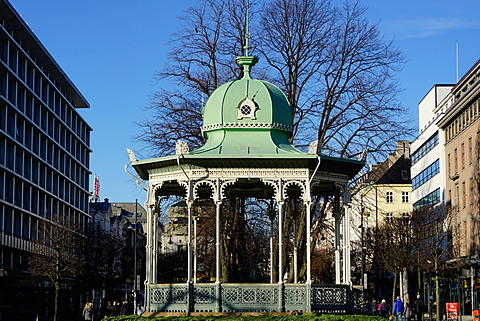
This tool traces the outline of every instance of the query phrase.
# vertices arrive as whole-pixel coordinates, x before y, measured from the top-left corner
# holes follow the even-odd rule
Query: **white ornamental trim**
[[[204,186],[208,186],[211,188],[212,194],[212,198],[214,197],[217,191],[216,190],[216,186],[214,182],[215,181],[207,180],[201,180],[203,181],[196,182],[194,185],[194,197],[195,199],[199,199],[198,190],[199,187],[203,185]]]
[[[288,198],[288,194],[287,191],[290,186],[295,185],[301,188],[301,196],[299,197],[303,199],[305,195],[305,187],[306,181],[304,180],[293,180],[291,181],[287,181],[283,186],[283,194],[285,198]]]
[[[273,179],[281,178],[292,179],[303,179],[308,178],[310,173],[308,169],[290,169],[268,168],[260,168],[256,169],[246,168],[228,168],[220,169],[211,168],[207,169],[185,169],[189,178],[195,180],[207,178],[210,179],[218,178],[222,179],[243,178],[250,178]],[[179,181],[185,180],[185,174],[182,172],[166,172],[162,173],[150,174],[149,181],[153,184],[157,184],[160,182],[168,181],[172,180]],[[343,183],[349,181],[346,175],[328,173],[324,172],[317,172],[312,181],[312,187],[315,186],[315,182],[325,180],[330,181],[334,181]]]
[[[234,129],[243,128],[249,128],[272,129],[281,130],[283,131],[292,132],[293,126],[283,124],[279,123],[268,123],[246,122],[227,122],[225,123],[221,123],[213,124],[205,126],[202,126],[202,132],[219,129],[225,129],[236,128]]]

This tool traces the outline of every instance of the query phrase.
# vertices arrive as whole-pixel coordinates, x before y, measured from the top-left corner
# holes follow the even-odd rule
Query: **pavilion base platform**
[[[285,314],[319,313],[324,314],[352,314],[361,312],[363,297],[363,290],[346,285],[297,284],[259,284],[249,283],[241,284],[237,283],[233,284],[197,283],[193,284],[147,284],[147,305],[145,315],[182,315],[235,315],[239,313],[245,316],[245,313],[268,314],[278,313]]]

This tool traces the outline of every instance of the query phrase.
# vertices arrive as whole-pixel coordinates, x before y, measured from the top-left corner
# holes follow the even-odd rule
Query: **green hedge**
[[[310,314],[298,315],[300,316],[284,315],[280,316],[276,315],[250,316],[209,316],[181,317],[177,316],[165,317],[143,317],[135,315],[125,316],[120,316],[103,319],[103,321],[140,321],[163,320],[167,321],[171,320],[180,321],[224,321],[228,320],[243,321],[281,321],[285,320],[306,321],[384,321],[387,319],[378,316],[360,315],[338,315],[326,314],[322,315]]]

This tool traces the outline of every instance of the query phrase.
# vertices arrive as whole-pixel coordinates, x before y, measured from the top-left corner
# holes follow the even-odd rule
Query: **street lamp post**
[[[135,210],[134,217],[135,215],[134,224],[134,238],[133,242],[134,260],[134,271],[133,269],[134,275],[134,280],[133,285],[134,283],[133,292],[133,302],[134,308],[133,306],[134,313],[136,313],[137,303],[137,209],[138,199],[136,199],[135,202]]]

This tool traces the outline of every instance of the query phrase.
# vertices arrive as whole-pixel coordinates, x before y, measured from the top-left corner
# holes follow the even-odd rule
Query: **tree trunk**
[[[435,282],[436,289],[435,290],[435,294],[436,298],[435,303],[436,301],[435,308],[435,319],[439,321],[440,319],[441,321],[440,308],[440,286],[439,277],[440,276],[436,275]]]
[[[392,293],[392,298],[391,305],[393,309],[393,305],[395,301],[396,290],[397,278],[397,274],[399,274],[395,272],[394,275],[394,279]]]
[[[407,299],[409,298],[408,295],[408,290],[409,286],[408,279],[408,273],[406,268],[403,268],[402,275],[402,291],[401,296],[402,294],[402,300],[404,303],[405,304]]]
[[[58,311],[59,299],[60,287],[60,283],[61,282],[57,281],[55,283],[54,281],[55,289],[54,307],[54,319],[52,320],[56,321],[57,319]]]

